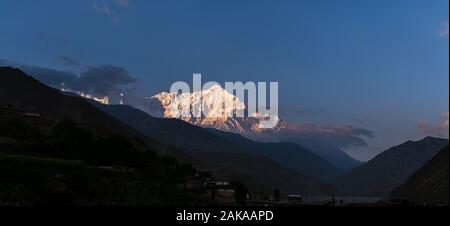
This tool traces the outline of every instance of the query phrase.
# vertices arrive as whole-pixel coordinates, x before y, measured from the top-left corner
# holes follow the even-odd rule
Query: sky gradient
[[[281,117],[293,122],[313,122],[327,124],[350,124],[372,131],[375,137],[367,140],[369,146],[348,149],[348,153],[359,160],[367,160],[386,148],[411,139],[419,139],[426,135],[431,135],[448,137],[449,67],[448,0],[341,0],[300,1],[248,0],[211,1],[203,0],[154,1],[132,0],[84,0],[52,1],[0,0],[0,59],[19,63],[79,73],[94,65],[111,65],[122,68],[139,81],[139,95],[150,96],[162,91],[167,91],[173,82],[182,80],[191,83],[192,73],[202,73],[204,80],[212,80],[222,83],[226,81],[279,81]]]

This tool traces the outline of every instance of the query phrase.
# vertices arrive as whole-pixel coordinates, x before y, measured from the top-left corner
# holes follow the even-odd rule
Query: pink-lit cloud
[[[423,121],[419,123],[419,127],[421,131],[424,135],[431,136],[444,137],[448,137],[449,135],[449,112],[446,112],[442,114],[442,122],[436,125],[433,125]]]

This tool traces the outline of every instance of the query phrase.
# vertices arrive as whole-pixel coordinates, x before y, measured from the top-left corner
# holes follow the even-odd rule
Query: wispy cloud
[[[103,3],[96,2],[98,1],[93,1],[92,3],[92,7],[97,11],[102,13],[106,15],[112,15],[113,13],[110,7],[107,3],[101,2]]]
[[[444,38],[448,38],[449,36],[449,22],[447,21],[442,23],[439,31],[439,37]]]
[[[121,8],[125,8],[129,6],[130,5],[132,1],[130,0],[90,0],[93,9],[98,12],[102,14],[111,17],[114,21],[118,22],[119,18],[117,11]]]
[[[62,84],[68,81],[76,80],[77,76],[74,72],[58,70],[32,65],[22,64],[14,61],[8,60],[4,60],[0,59],[0,66],[9,66],[18,68],[31,75],[36,79],[50,86],[54,87],[58,87]]]
[[[443,114],[444,121],[443,122],[441,125],[441,127],[448,130],[449,128],[449,112],[447,112]]]
[[[70,67],[76,67],[80,65],[80,63],[76,60],[70,57],[66,56],[58,56],[57,59],[62,65]]]
[[[259,134],[255,137],[249,136],[252,138],[259,140],[274,142],[295,142],[300,144],[310,142],[327,143],[332,144],[337,147],[346,149],[354,147],[366,147],[367,145],[366,139],[374,138],[374,133],[368,129],[355,127],[349,124],[338,124],[330,125],[315,123],[305,123],[299,124],[287,123],[283,123],[283,127],[276,132],[272,131],[265,131]]]
[[[116,0],[116,3],[121,6],[123,7],[127,7],[131,2],[131,0]]]
[[[124,86],[131,85],[137,82],[137,79],[133,76],[125,69],[121,67],[110,65],[102,65],[98,66],[93,66],[89,67],[86,71],[81,72],[77,80],[68,82],[66,86],[71,89],[80,91],[84,91],[88,93],[92,93],[98,95],[105,96],[113,94],[118,94],[122,92]]]
[[[440,124],[434,125],[430,125],[429,123],[425,122],[421,122],[419,123],[419,127],[421,131],[424,135],[430,136],[447,137],[449,136],[449,112],[446,112],[442,114],[442,121]]]
[[[78,73],[70,71],[64,71],[32,65],[23,64],[12,61],[0,59],[0,66],[10,66],[18,68],[22,70],[36,79],[45,84],[54,88],[61,89],[63,88],[68,90],[84,92],[96,96],[105,96],[116,97],[130,86],[135,84],[139,81],[125,69],[121,67],[110,65],[90,66]]]

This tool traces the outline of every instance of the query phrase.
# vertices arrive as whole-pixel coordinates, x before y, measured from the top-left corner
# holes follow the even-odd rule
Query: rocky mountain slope
[[[386,196],[396,187],[402,184],[415,172],[438,153],[442,148],[448,145],[448,140],[439,138],[427,137],[419,141],[409,141],[400,145],[391,148],[383,152],[368,162],[351,170],[339,179],[336,185],[339,190],[344,194],[351,195],[378,196]]]
[[[402,185],[393,190],[390,196],[391,199],[407,199],[411,204],[418,205],[449,205],[449,148],[448,146],[443,149],[440,152],[417,171]]]

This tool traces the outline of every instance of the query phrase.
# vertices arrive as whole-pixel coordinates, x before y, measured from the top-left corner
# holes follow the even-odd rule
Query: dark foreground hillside
[[[19,111],[15,109],[1,108],[0,116],[0,205],[155,205],[200,205],[209,203],[207,199],[195,194],[179,189],[177,185],[183,182],[187,176],[194,174],[195,170],[188,165],[181,165],[171,158],[160,158],[139,139],[112,133],[105,129],[86,124],[80,124],[70,120],[53,120],[41,115]]]
[[[401,186],[395,189],[391,194],[391,199],[404,199],[416,205],[449,205],[449,147],[447,146],[415,173]]]
[[[339,179],[337,186],[343,194],[351,195],[374,196],[382,197],[387,196],[394,188],[403,184],[406,180],[439,152],[443,148],[448,145],[448,140],[434,137],[427,137],[418,141],[409,141],[397,146],[388,149],[366,163],[350,171]]]

